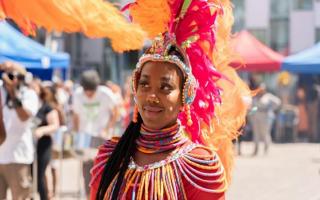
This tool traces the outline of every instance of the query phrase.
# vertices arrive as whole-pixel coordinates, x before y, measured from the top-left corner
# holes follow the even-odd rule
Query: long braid
[[[116,200],[120,190],[123,180],[126,171],[127,171],[131,156],[133,155],[136,150],[136,142],[135,142],[138,137],[140,133],[140,130],[142,119],[136,126],[135,125],[131,134],[133,135],[130,139],[128,149],[126,152],[126,154],[123,160],[123,162],[121,166],[116,184],[113,190],[112,196],[112,200]]]
[[[124,175],[128,167],[129,162],[131,157],[134,153],[136,149],[136,144],[135,142],[138,137],[140,133],[140,129],[142,121],[141,117],[139,114],[137,123],[131,122],[125,131],[109,158],[105,166],[99,186],[97,193],[96,200],[103,200],[106,192],[112,181],[118,173],[118,178],[112,194],[112,199],[117,199],[118,194],[123,180]]]

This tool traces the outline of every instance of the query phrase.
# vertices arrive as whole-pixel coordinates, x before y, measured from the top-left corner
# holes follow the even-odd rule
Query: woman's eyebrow
[[[161,81],[166,82],[171,82],[172,79],[171,76],[163,76],[162,78],[161,76]]]
[[[150,76],[145,74],[143,74],[142,73],[141,78],[149,79]]]

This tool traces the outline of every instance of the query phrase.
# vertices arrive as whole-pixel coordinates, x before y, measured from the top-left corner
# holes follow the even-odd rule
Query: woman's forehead
[[[180,76],[179,70],[180,70],[176,65],[171,63],[165,62],[147,62],[142,68],[141,72],[141,76],[156,77],[167,77],[169,78],[176,75],[179,76]]]

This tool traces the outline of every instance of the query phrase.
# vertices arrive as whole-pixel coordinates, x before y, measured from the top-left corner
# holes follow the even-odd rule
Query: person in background
[[[134,99],[132,93],[131,84],[132,86],[131,80],[132,82],[131,76],[128,76],[126,79],[123,89],[123,96],[125,115],[123,121],[123,127],[127,127],[129,124],[132,118],[133,112],[134,103]]]
[[[72,96],[74,89],[74,85],[72,81],[70,80],[66,80],[64,83],[64,90],[67,96],[67,101],[63,104],[63,108],[65,115],[65,122],[66,126],[70,129],[72,128]]]
[[[252,105],[254,110],[249,116],[251,123],[253,131],[253,138],[255,146],[253,156],[256,156],[258,153],[260,139],[265,143],[264,150],[265,155],[268,151],[271,140],[271,133],[272,127],[275,117],[275,110],[278,109],[281,104],[281,100],[276,96],[266,91],[266,87],[263,83],[260,86],[260,91],[253,99]]]
[[[77,88],[73,97],[73,127],[75,132],[77,133],[78,141],[82,141],[82,139],[90,144],[77,144],[80,149],[82,150],[83,172],[87,197],[89,198],[89,192],[90,170],[93,165],[93,159],[97,151],[98,146],[102,144],[105,138],[109,138],[112,136],[109,131],[112,126],[113,128],[115,121],[115,117],[116,102],[113,97],[113,92],[108,87],[100,85],[100,79],[98,73],[94,70],[87,70],[82,73],[80,83],[81,87]]]
[[[70,102],[72,91],[72,86],[73,88],[72,81],[61,82],[63,81],[57,77],[54,84],[54,86],[56,93],[55,97],[56,97],[58,103],[56,107],[57,110],[59,115],[60,127],[64,126],[68,129],[66,130],[71,130],[69,125],[70,125]],[[60,151],[64,151],[66,149],[60,149],[61,148],[61,142],[63,141],[55,141],[54,139],[53,144],[53,152],[52,159],[50,163],[48,168],[49,172],[45,175],[47,175],[47,180],[49,180],[48,176],[50,175],[52,177],[51,179],[51,183],[48,184],[49,194],[49,198],[53,198],[56,196],[56,192],[58,180],[58,160]],[[62,132],[58,132],[57,135],[62,134],[61,136],[58,136],[58,140],[67,137]],[[63,156],[66,156],[67,154],[68,153],[64,152]],[[54,148],[56,147],[59,148],[59,149]]]
[[[298,134],[299,140],[306,141],[308,140],[309,135],[308,130],[309,132],[309,121],[306,106],[306,96],[305,91],[303,87],[298,87],[296,95],[296,101],[298,109],[299,116],[298,129]]]
[[[317,76],[312,74],[301,74],[303,75],[299,75],[298,86],[298,88],[302,88],[305,94],[305,105],[306,111],[308,118],[308,130],[309,142],[317,142],[319,138],[318,127],[318,117],[319,99],[319,95],[317,89],[317,85],[318,85],[320,81],[319,81]]]
[[[35,129],[34,134],[37,139],[37,143],[36,147],[37,153],[37,166],[38,172],[37,176],[38,180],[38,189],[40,196],[41,200],[45,200],[49,199],[48,194],[48,190],[46,178],[46,171],[47,167],[51,160],[52,154],[52,142],[53,144],[52,136],[58,129],[60,124],[59,117],[58,104],[53,86],[46,84],[48,85],[43,84],[40,89],[40,94],[41,106],[36,116],[38,121],[38,127]]]
[[[14,200],[30,198],[32,185],[30,165],[34,159],[34,150],[32,133],[31,129],[32,125],[32,118],[36,113],[38,109],[38,98],[36,93],[26,85],[25,80],[26,70],[21,66],[15,63],[9,62],[5,62],[0,66],[0,70],[4,71],[2,78],[4,82],[4,87],[1,88],[1,94],[3,98],[2,104],[3,110],[3,118],[7,137],[3,144],[0,147],[0,199],[7,199],[7,189],[11,189],[12,199]]]
[[[123,124],[124,117],[126,116],[126,110],[124,104],[124,100],[122,94],[121,87],[111,81],[107,81],[106,86],[113,92],[113,96],[116,103],[115,116],[115,123],[113,127],[112,126],[110,132],[112,135],[112,137],[118,136],[119,137],[122,135],[124,127]]]

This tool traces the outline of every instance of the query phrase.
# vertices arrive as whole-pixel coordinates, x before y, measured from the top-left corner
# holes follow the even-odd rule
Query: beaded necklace
[[[228,185],[225,175],[224,169],[216,153],[207,148],[197,144],[192,143],[182,147],[169,156],[165,159],[157,162],[142,166],[137,165],[132,157],[122,183],[118,197],[118,199],[123,200],[129,199],[134,200],[146,199],[151,200],[171,199],[174,200],[187,200],[189,191],[185,190],[185,185],[190,185],[199,192],[203,192],[211,194],[217,194],[225,192]],[[102,172],[108,153],[112,151],[111,145],[105,144],[102,155],[100,153],[101,159],[92,169],[93,174],[92,181],[94,182]],[[113,191],[118,175],[118,173],[106,191],[104,198],[106,200],[110,200],[112,196]],[[209,155],[200,155],[191,153],[194,148],[201,148],[209,152]]]
[[[142,123],[140,133],[140,135],[136,141],[138,151],[148,154],[151,154],[164,152],[170,150],[176,149],[176,148],[181,146],[186,143],[188,139],[184,134],[179,123],[176,123],[176,124],[168,128],[157,130],[150,129],[145,126]]]

